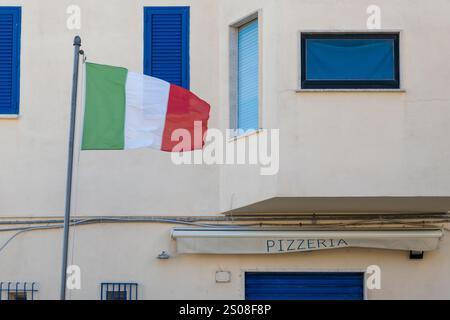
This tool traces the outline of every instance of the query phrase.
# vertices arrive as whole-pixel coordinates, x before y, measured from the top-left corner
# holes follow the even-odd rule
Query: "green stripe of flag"
[[[86,63],[86,90],[83,137],[82,142],[82,150],[124,150],[125,102],[126,104],[125,89],[126,81],[128,70],[124,68],[115,67],[90,63]]]

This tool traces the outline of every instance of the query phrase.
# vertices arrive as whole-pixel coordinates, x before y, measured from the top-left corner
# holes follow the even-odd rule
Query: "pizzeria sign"
[[[177,252],[188,254],[279,254],[348,248],[370,248],[415,251],[427,251],[436,250],[443,235],[442,230],[359,230],[355,231],[329,230],[305,231],[252,229],[248,230],[200,228],[174,228],[172,232],[172,238],[176,240]]]

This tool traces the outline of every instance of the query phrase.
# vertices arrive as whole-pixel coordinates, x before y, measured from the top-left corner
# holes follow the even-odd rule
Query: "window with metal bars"
[[[107,282],[109,283],[101,283],[101,300],[138,300],[138,283],[122,283],[116,282],[118,283]]]
[[[253,132],[260,129],[261,125],[260,108],[260,41],[259,12],[255,12],[230,25],[230,61],[229,65],[230,79],[230,112],[229,116],[230,124],[230,128],[234,130],[233,135],[237,136]]]
[[[0,282],[0,300],[35,300],[36,294],[38,291],[37,284],[34,282]]]

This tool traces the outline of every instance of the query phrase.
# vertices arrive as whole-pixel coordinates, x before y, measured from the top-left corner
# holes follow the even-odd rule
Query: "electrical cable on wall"
[[[295,227],[298,229],[298,224],[266,223],[228,224],[223,223],[209,224],[200,223],[187,221],[187,220],[163,218],[147,218],[131,217],[127,218],[115,217],[102,217],[98,218],[78,219],[71,219],[71,226],[79,226],[91,224],[116,223],[161,223],[185,225],[206,228],[232,228],[237,230],[244,229],[255,228],[256,231],[262,227],[276,227],[280,228]],[[384,219],[375,219],[357,222],[339,223],[329,223],[303,224],[303,229],[310,227],[320,227],[325,230],[350,227],[354,228],[359,227],[363,227],[379,225],[393,225],[398,229],[400,225],[404,230],[406,225],[415,228],[440,229],[444,231],[450,231],[450,228],[443,226],[450,223],[450,214],[442,215],[441,219],[437,219],[429,222],[435,224],[428,224],[423,221],[409,222],[400,220]],[[11,241],[19,235],[26,232],[53,229],[58,229],[64,226],[60,223],[57,224],[33,227],[12,228],[0,229],[0,232],[9,232],[16,231],[0,248],[0,253],[4,250]],[[435,225],[440,223],[443,225]]]

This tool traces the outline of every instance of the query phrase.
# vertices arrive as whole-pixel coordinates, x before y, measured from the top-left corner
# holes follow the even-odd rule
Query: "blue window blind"
[[[353,40],[349,39],[312,39],[307,41],[307,79],[314,80],[393,80],[395,72],[394,67],[394,41],[387,39],[372,40],[370,39],[357,39]]]
[[[245,296],[247,300],[364,300],[364,273],[335,272],[330,273],[326,272],[249,272],[245,274]]]
[[[257,130],[259,127],[259,54],[258,31],[258,19],[239,28],[238,33],[238,66],[237,79],[238,83],[237,106],[237,129],[244,130]]]
[[[375,34],[368,33],[364,34],[302,34],[302,87],[321,88],[399,88],[399,71],[398,34]]]
[[[148,75],[162,79],[176,85],[189,89],[189,11],[189,7],[144,7],[144,20],[145,24],[144,37],[144,73]]]
[[[21,11],[21,7],[0,7],[0,114],[18,114],[19,110],[20,60],[20,45]]]

